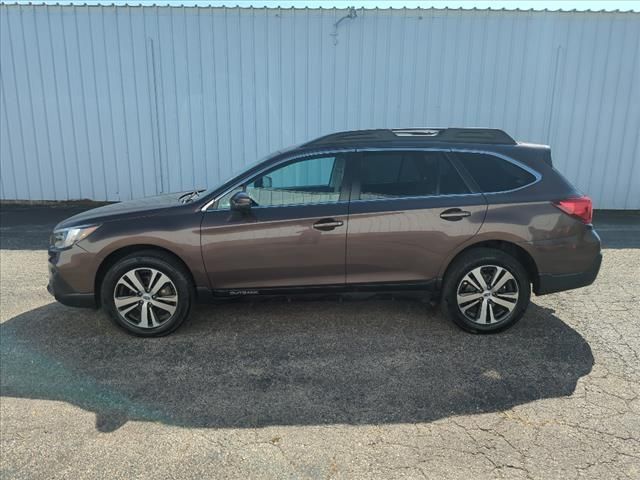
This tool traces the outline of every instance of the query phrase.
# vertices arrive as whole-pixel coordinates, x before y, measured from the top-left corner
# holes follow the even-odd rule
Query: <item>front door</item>
[[[487,207],[483,195],[471,192],[444,153],[439,151],[378,151],[360,153],[360,168],[355,174],[350,210],[347,246],[347,284],[390,283],[423,283],[435,279],[446,256],[456,247],[476,234],[483,222]]]
[[[220,199],[204,215],[201,227],[202,258],[212,287],[215,291],[233,290],[237,293],[254,293],[261,288],[333,285],[345,285],[345,249],[348,218],[348,191],[343,183],[347,154],[325,154],[323,155],[289,160],[243,183]],[[246,191],[255,203],[247,214],[230,210],[229,198],[240,189]]]

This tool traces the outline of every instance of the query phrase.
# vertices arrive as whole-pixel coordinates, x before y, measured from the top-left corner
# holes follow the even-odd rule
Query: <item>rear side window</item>
[[[470,174],[483,192],[488,193],[506,191],[515,189],[525,186],[534,182],[536,178],[532,174],[508,161],[492,155],[479,153],[469,153],[457,152],[456,156],[462,163],[464,167]]]
[[[365,200],[389,198],[396,198],[470,193],[468,189],[460,176],[443,154],[439,152],[418,152],[390,151],[388,152],[366,152],[362,154],[360,199]]]

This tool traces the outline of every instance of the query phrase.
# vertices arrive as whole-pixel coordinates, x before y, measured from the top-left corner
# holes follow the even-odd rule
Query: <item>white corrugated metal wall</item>
[[[357,10],[357,17],[337,23],[346,10],[0,5],[0,121],[1,199],[74,199],[119,200],[213,184],[270,151],[333,131],[360,128],[425,126],[482,126],[503,128],[519,140],[551,144],[555,165],[602,208],[640,209],[640,13],[437,10]]]

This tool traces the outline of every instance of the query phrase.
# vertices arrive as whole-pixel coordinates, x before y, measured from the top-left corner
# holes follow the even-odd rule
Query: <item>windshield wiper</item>
[[[184,194],[179,197],[182,203],[188,203],[197,198],[203,190],[194,190],[194,191]]]

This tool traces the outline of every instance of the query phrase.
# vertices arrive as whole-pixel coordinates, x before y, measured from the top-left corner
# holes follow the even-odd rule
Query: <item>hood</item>
[[[68,218],[59,223],[55,228],[56,229],[107,222],[125,217],[129,218],[149,215],[159,213],[159,210],[168,208],[184,206],[185,204],[181,203],[180,197],[190,192],[182,192],[178,193],[167,194],[120,202],[91,209]]]

